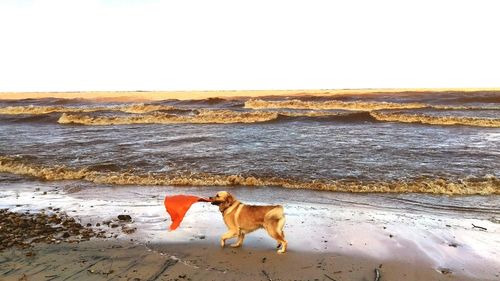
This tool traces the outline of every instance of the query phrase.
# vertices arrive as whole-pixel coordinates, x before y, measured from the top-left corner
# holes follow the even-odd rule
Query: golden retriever
[[[246,205],[235,199],[235,197],[226,191],[219,191],[215,197],[209,197],[213,205],[218,205],[224,221],[228,228],[227,232],[223,234],[220,241],[221,247],[225,247],[225,240],[237,237],[238,239],[236,243],[231,245],[231,247],[239,247],[242,245],[245,235],[260,228],[264,228],[271,237],[277,241],[278,245],[278,253],[285,253],[287,248],[287,242],[284,237],[283,227],[285,223],[285,219],[282,205],[264,206]]]

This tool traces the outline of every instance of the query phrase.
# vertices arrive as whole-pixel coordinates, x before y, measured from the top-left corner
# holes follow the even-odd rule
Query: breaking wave
[[[96,116],[69,114],[64,113],[59,119],[57,123],[64,124],[97,125],[115,125],[138,124],[179,124],[183,123],[202,124],[222,124],[245,123],[255,123],[292,120],[298,118],[303,120],[320,121],[336,121],[345,122],[368,121],[376,121],[376,119],[367,112],[337,112],[315,111],[296,112],[276,111],[255,111],[245,112],[226,110],[212,110],[202,109],[195,115],[178,115],[154,112],[150,114],[123,116]]]
[[[421,103],[357,102],[345,102],[336,100],[316,101],[289,100],[285,101],[269,101],[254,99],[245,102],[245,107],[255,109],[251,111],[241,111],[226,109],[179,109],[170,105],[144,104],[134,104],[90,107],[56,106],[18,106],[0,107],[0,114],[5,115],[2,120],[8,122],[35,122],[40,123],[55,122],[55,116],[43,117],[38,116],[53,113],[63,113],[56,121],[61,124],[104,125],[149,124],[181,124],[186,123],[203,124],[257,123],[275,121],[281,121],[297,118],[303,120],[348,122],[352,121],[416,123],[431,125],[459,125],[483,127],[500,127],[500,119],[496,118],[457,116],[437,116],[427,115],[423,112],[415,112],[421,109],[452,110],[497,110],[497,108],[437,105],[432,105]],[[105,115],[95,114],[83,114],[101,111],[111,112],[116,111],[130,114]],[[413,112],[388,111],[389,110],[417,110]],[[342,112],[327,111],[334,110],[345,110]]]
[[[283,101],[269,101],[258,99],[251,99],[245,102],[245,108],[258,109],[284,108],[293,109],[331,110],[345,110],[368,111],[386,109],[407,109],[424,108],[428,105],[420,103],[400,103],[378,102],[347,102],[336,100],[332,100],[320,102],[306,101],[298,100],[298,99]]]
[[[11,115],[29,114],[34,115],[40,115],[52,113],[80,113],[102,111],[118,111],[128,113],[145,113],[164,110],[166,111],[171,110],[176,110],[173,106],[162,105],[142,104],[131,104],[127,105],[109,106],[88,107],[54,106],[35,106],[31,105],[27,106],[14,106],[4,107],[0,108],[0,114]]]
[[[397,112],[369,112],[376,120],[381,121],[391,122],[414,123],[418,123],[434,125],[464,125],[468,126],[491,127],[500,127],[500,119],[488,118],[469,117],[457,116],[433,116],[418,114],[413,114]]]
[[[403,103],[381,102],[344,101],[337,100],[315,101],[299,100],[299,99],[280,101],[270,101],[259,99],[251,99],[246,101],[244,107],[252,109],[275,109],[279,108],[296,109],[323,110],[347,110],[364,111],[387,110],[416,109],[420,109],[427,108],[445,110],[499,110],[499,107],[462,106],[438,105],[433,105],[422,103]]]
[[[191,123],[202,124],[217,123],[221,124],[238,123],[250,123],[271,121],[277,119],[279,115],[275,112],[240,112],[228,110],[208,110],[202,109],[195,115],[178,115],[156,112],[149,114],[125,116],[97,116],[79,115],[63,113],[57,123],[66,124],[99,125],[113,125],[136,124],[168,124]]]
[[[397,112],[364,111],[358,112],[337,112],[315,111],[296,112],[276,111],[257,111],[243,112],[227,110],[208,110],[204,109],[198,111],[198,114],[192,115],[179,115],[156,112],[149,114],[136,115],[106,116],[95,116],[63,113],[57,123],[64,124],[99,125],[153,124],[180,124],[184,123],[199,124],[222,124],[245,123],[257,123],[275,121],[284,121],[297,118],[314,121],[351,122],[357,122],[361,121],[372,122],[386,122],[417,123],[431,125],[458,125],[484,127],[500,127],[500,119],[458,116],[435,116]]]
[[[79,169],[68,168],[63,166],[45,167],[23,162],[14,158],[0,156],[0,172],[28,176],[48,181],[71,180],[82,180],[102,184],[127,185],[160,185],[183,186],[273,186],[294,189],[304,189],[359,193],[364,192],[397,193],[424,193],[460,195],[482,194],[480,195],[500,194],[500,180],[493,176],[480,178],[452,180],[439,178],[435,179],[424,179],[389,181],[376,181],[370,182],[337,180],[299,181],[291,179],[272,177],[259,177],[236,175],[216,175],[203,173],[182,175],[174,174],[156,173],[138,174],[131,172],[103,172],[93,171],[87,168]]]

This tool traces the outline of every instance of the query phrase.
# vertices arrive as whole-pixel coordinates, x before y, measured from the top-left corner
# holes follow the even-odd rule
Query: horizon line
[[[482,92],[493,92],[500,91],[500,87],[496,88],[487,87],[483,88],[478,87],[474,88],[471,87],[467,88],[362,88],[324,89],[288,89],[234,90],[151,90],[85,91],[51,91],[29,92],[25,91],[13,92],[0,92],[0,100],[29,99],[54,98],[69,99],[88,99],[126,101],[140,101],[173,99],[182,100],[191,100],[213,98],[228,98],[261,97],[279,95],[299,96],[300,95],[318,95],[327,96],[344,95],[394,93],[418,92],[424,94],[439,92],[463,92],[467,93]]]

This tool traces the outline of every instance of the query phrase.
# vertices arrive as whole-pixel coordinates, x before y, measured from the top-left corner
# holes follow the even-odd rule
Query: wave
[[[428,105],[428,108],[432,109],[443,110],[455,110],[474,111],[483,111],[496,110],[500,110],[500,107],[496,106],[461,106],[453,105],[455,106],[447,105]]]
[[[488,118],[469,117],[457,116],[433,116],[417,114],[413,114],[397,112],[370,112],[370,115],[374,117],[377,121],[393,122],[412,123],[417,123],[435,125],[464,125],[468,126],[491,127],[500,127],[500,119]]]
[[[93,107],[39,106],[14,106],[0,108],[0,114],[9,115],[41,115],[53,113],[63,113],[56,122],[63,124],[102,125],[145,124],[180,124],[184,123],[205,124],[255,123],[286,120],[293,118],[309,118],[316,121],[373,121],[411,123],[418,123],[432,125],[460,125],[486,127],[500,127],[500,119],[479,117],[451,116],[436,116],[426,115],[422,112],[416,113],[378,111],[382,109],[394,110],[398,108],[411,109],[431,108],[443,110],[456,110],[479,109],[475,107],[457,107],[442,105],[431,105],[416,103],[377,103],[332,101],[314,102],[296,100],[282,101],[249,100],[244,105],[248,108],[289,108],[298,109],[302,111],[256,111],[238,111],[226,109],[181,109],[168,105],[144,104],[135,104]],[[31,122],[46,123],[55,121],[53,117],[41,118],[16,118],[11,120],[5,117],[2,121],[13,122]],[[99,116],[81,114],[98,111],[116,111],[138,115],[107,115]],[[347,110],[347,112],[339,112],[325,111],[333,108]],[[196,114],[181,114],[185,112],[191,112]]]
[[[105,172],[93,171],[87,168],[79,169],[68,168],[63,166],[45,167],[23,162],[11,157],[0,156],[0,172],[28,176],[49,181],[72,180],[82,180],[99,184],[130,185],[159,185],[182,186],[271,186],[294,189],[303,189],[364,193],[368,192],[389,193],[424,193],[460,195],[482,194],[480,195],[500,194],[500,180],[493,176],[478,178],[471,178],[455,180],[443,179],[424,179],[389,181],[373,181],[369,182],[357,181],[333,180],[303,181],[291,179],[274,177],[260,177],[237,175],[217,175],[202,173],[196,174],[192,173],[184,175],[159,173],[138,174],[131,172]]]
[[[27,123],[52,124],[58,121],[59,116],[45,115],[7,115],[9,116],[1,117],[0,122],[5,123],[3,122],[12,123]]]
[[[208,110],[205,109],[197,111],[197,115],[178,115],[155,112],[151,114],[134,115],[126,116],[98,116],[80,115],[63,113],[57,123],[64,124],[99,125],[153,124],[183,124],[187,123],[196,124],[222,124],[245,123],[256,123],[276,121],[283,121],[300,119],[312,121],[351,122],[358,122],[362,121],[367,122],[386,122],[417,123],[431,125],[459,125],[483,127],[500,127],[500,119],[458,116],[435,116],[397,112],[382,112],[378,111],[364,112],[333,112],[317,111],[297,112],[275,111],[259,111],[243,112],[227,110]]]
[[[311,120],[312,121],[329,121],[346,122],[369,121],[377,121],[369,112],[338,112],[316,111],[290,112],[282,111],[277,113],[279,113],[280,117],[285,117],[295,119],[295,118]]]
[[[184,105],[195,104],[193,105],[204,104],[213,105],[227,103],[233,102],[233,100],[225,99],[216,97],[212,97],[212,98],[201,99],[185,100],[180,100],[176,102]]]
[[[52,113],[80,113],[102,111],[118,111],[128,113],[146,113],[156,111],[166,111],[175,110],[174,106],[163,105],[141,104],[128,104],[130,105],[109,106],[87,107],[78,107],[74,106],[70,107],[66,106],[35,106],[31,105],[27,106],[16,106],[0,107],[0,114],[11,115],[29,114],[32,115],[40,115]]]
[[[270,101],[259,99],[251,99],[246,101],[244,107],[252,109],[275,109],[279,108],[296,109],[323,110],[347,110],[364,111],[410,109],[424,109],[455,110],[500,110],[500,107],[463,106],[439,105],[434,105],[423,103],[403,103],[381,102],[344,101],[337,100],[317,101],[300,100],[298,99],[282,101]]]
[[[20,106],[39,105],[43,106],[52,105],[81,105],[88,102],[87,100],[79,98],[64,99],[60,98],[36,98],[14,99],[2,99],[0,96],[0,104],[3,105]]]
[[[137,124],[179,124],[183,123],[202,124],[221,124],[244,123],[256,123],[276,121],[284,121],[298,119],[314,121],[339,121],[344,122],[367,121],[376,121],[376,119],[367,112],[333,112],[317,111],[297,112],[275,111],[255,111],[245,112],[226,110],[213,110],[203,109],[201,110],[196,110],[197,115],[179,115],[160,113],[156,113],[140,115],[122,116],[96,116],[68,114],[64,113],[59,119],[57,123],[64,124],[97,125],[114,125]]]
[[[279,114],[275,112],[240,112],[228,110],[207,110],[204,109],[196,111],[199,113],[195,115],[178,115],[155,112],[150,114],[123,116],[100,116],[78,115],[63,113],[57,123],[64,124],[101,125],[114,125],[137,124],[171,124],[188,123],[203,124],[216,123],[220,124],[239,123],[248,123],[265,122],[275,120],[279,117]]]
[[[129,113],[145,113],[157,111],[166,111],[177,110],[175,107],[167,105],[155,105],[149,104],[151,105],[145,104],[131,104],[133,105],[128,105],[120,106],[116,107],[117,110],[122,112]]]
[[[410,109],[425,108],[429,106],[421,103],[401,103],[379,102],[362,102],[358,101],[352,102],[347,102],[336,100],[331,100],[319,102],[307,101],[298,100],[298,99],[283,101],[269,101],[258,99],[251,99],[246,101],[244,107],[254,109],[269,109],[278,108],[299,109],[322,110],[346,110],[367,111],[387,109]]]
[[[500,103],[500,95],[498,92],[494,92],[493,95],[488,95],[484,94],[484,95],[464,96],[454,99],[455,102],[478,103]]]

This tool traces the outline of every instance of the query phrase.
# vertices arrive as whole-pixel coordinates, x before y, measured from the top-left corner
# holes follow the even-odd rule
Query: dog
[[[223,217],[224,221],[229,230],[221,236],[220,244],[223,249],[226,240],[236,237],[238,238],[237,242],[231,245],[231,247],[239,247],[242,245],[245,235],[263,227],[271,237],[277,241],[278,245],[278,254],[286,253],[288,243],[285,239],[283,229],[285,222],[284,210],[281,205],[262,206],[248,205],[244,204],[237,200],[233,195],[226,191],[220,191],[213,197],[209,197],[212,205],[217,205]]]

